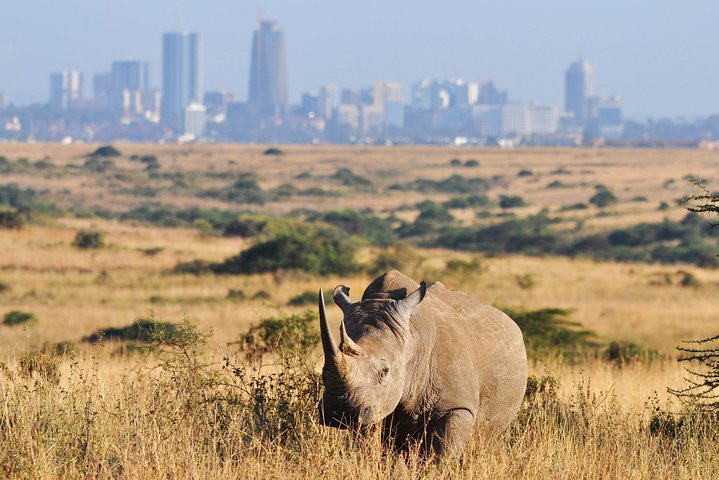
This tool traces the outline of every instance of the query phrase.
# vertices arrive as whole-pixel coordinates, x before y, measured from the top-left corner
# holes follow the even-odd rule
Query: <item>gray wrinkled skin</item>
[[[324,394],[320,406],[320,421],[327,426],[362,430],[371,425],[381,424],[384,440],[400,449],[408,447],[412,442],[420,442],[425,455],[450,456],[460,453],[476,427],[490,433],[498,433],[506,429],[520,408],[526,387],[527,361],[521,330],[506,314],[490,306],[482,304],[457,290],[449,290],[437,281],[428,287],[418,284],[398,271],[391,271],[374,280],[366,289],[360,302],[351,302],[348,287],[339,286],[334,291],[334,301],[344,312],[339,345],[330,331],[320,293],[320,321],[325,361],[323,369]]]

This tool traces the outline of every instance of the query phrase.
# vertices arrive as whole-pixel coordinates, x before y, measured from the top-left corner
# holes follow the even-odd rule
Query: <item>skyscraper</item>
[[[202,69],[201,36],[197,33],[171,32],[163,34],[163,42],[162,105],[161,110],[163,123],[176,129],[180,130],[184,109],[192,103],[201,103],[203,94],[202,82],[203,78]]]
[[[50,75],[50,102],[51,107],[57,110],[66,110],[72,105],[73,101],[82,98],[82,90],[83,78],[81,73],[77,71],[65,71],[58,73],[54,73]]]
[[[126,61],[116,61],[112,63],[111,80],[111,107],[115,110],[125,113],[142,113],[142,96],[149,87],[149,66],[147,62],[130,60]]]
[[[258,29],[254,32],[252,46],[249,92],[248,103],[256,108],[259,114],[265,116],[284,117],[287,111],[288,99],[288,89],[284,35],[275,22],[261,20]]]
[[[566,112],[573,113],[576,126],[585,126],[589,120],[589,99],[593,94],[593,88],[594,74],[592,66],[580,58],[576,61],[571,63],[565,74],[565,99],[564,106]]]

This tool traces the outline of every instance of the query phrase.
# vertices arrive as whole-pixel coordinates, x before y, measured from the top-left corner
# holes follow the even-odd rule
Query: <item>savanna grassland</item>
[[[689,150],[368,148],[358,147],[282,147],[278,153],[259,146],[116,145],[112,150],[95,145],[0,145],[0,339],[0,478],[719,478],[719,427],[716,415],[684,403],[666,390],[685,387],[687,374],[675,348],[681,341],[718,335],[719,246],[709,218],[688,214],[685,198],[702,192],[689,178],[714,189],[719,182],[719,153]],[[511,312],[526,334],[532,378],[525,405],[509,431],[494,439],[477,434],[461,458],[440,466],[425,463],[416,454],[400,455],[383,450],[376,437],[360,438],[315,424],[321,354],[317,346],[316,291],[344,283],[356,299],[375,275],[394,267],[418,280],[438,281]],[[330,320],[336,328],[340,310],[330,307]]]

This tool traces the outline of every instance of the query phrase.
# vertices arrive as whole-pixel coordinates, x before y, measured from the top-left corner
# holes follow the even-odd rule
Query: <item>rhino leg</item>
[[[450,458],[461,453],[465,445],[471,436],[474,422],[474,417],[471,412],[465,409],[456,409],[448,412],[434,424],[428,432],[429,448],[429,454],[437,459],[446,458]]]

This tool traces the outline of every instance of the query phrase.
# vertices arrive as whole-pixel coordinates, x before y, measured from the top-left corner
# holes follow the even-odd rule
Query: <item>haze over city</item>
[[[308,2],[248,1],[240,4],[228,1],[195,2],[162,0],[149,3],[132,0],[116,4],[71,0],[60,3],[47,1],[15,3],[4,6],[4,23],[0,38],[0,86],[16,104],[47,102],[49,73],[73,69],[88,76],[106,70],[112,60],[131,58],[150,61],[150,84],[158,88],[161,83],[161,33],[178,29],[201,32],[203,38],[205,90],[229,90],[244,100],[248,93],[251,39],[259,12],[278,21],[285,34],[290,102],[297,103],[301,93],[329,83],[359,88],[380,79],[400,82],[408,92],[411,84],[421,78],[462,78],[480,81],[491,79],[511,93],[512,99],[561,105],[563,74],[569,62],[581,55],[591,61],[596,70],[596,89],[601,92],[621,94],[625,118],[641,120],[650,117],[704,116],[719,111],[716,90],[719,79],[719,64],[714,61],[716,40],[714,21],[719,15],[719,4],[706,0],[680,6],[668,1],[621,2],[614,0],[590,4],[559,0],[544,2],[518,1],[497,3],[450,0],[441,3],[360,1],[332,2],[325,0]],[[90,96],[91,84],[86,80],[85,93]]]

